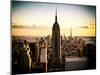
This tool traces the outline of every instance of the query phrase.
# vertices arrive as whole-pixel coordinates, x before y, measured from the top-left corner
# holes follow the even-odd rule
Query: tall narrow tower
[[[70,36],[72,39],[72,28],[70,28]]]
[[[72,50],[72,42],[71,44],[72,38],[72,28],[70,28],[70,50]]]
[[[61,55],[60,42],[60,29],[59,25],[57,21],[57,7],[56,9],[55,22],[54,22],[52,30],[52,53],[51,62],[52,68],[58,68],[60,65],[61,59]]]

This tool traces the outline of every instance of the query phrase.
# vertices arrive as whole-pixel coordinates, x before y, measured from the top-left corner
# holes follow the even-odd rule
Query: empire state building
[[[53,68],[58,68],[60,64],[61,60],[61,55],[60,42],[60,29],[59,25],[57,21],[57,8],[56,10],[55,21],[53,25],[52,32],[52,52],[51,63]]]

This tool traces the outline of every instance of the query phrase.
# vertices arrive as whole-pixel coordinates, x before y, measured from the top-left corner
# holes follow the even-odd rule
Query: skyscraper
[[[52,52],[51,63],[53,68],[58,68],[60,65],[61,59],[61,55],[60,42],[60,29],[59,25],[57,21],[57,7],[56,9],[55,22],[53,25],[52,32]]]

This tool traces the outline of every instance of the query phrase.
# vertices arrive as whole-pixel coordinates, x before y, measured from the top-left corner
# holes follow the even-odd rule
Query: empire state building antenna
[[[55,19],[56,24],[57,22],[57,4],[56,6],[56,10]]]

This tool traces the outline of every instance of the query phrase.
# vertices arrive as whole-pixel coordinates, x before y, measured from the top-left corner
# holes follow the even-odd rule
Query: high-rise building
[[[57,9],[56,9],[55,22],[52,29],[52,53],[51,62],[52,68],[58,68],[60,66],[61,58],[61,52],[60,45],[61,47],[60,43],[61,45],[60,38],[60,29],[59,25],[57,21]]]
[[[44,37],[41,41],[40,52],[40,63],[42,66],[43,71],[46,72],[47,72],[47,42],[45,38]]]

